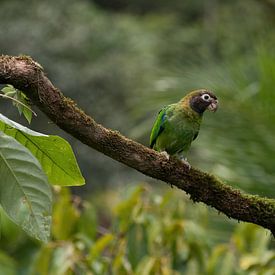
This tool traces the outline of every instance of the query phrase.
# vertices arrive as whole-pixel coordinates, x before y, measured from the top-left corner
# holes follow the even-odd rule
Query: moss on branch
[[[212,175],[203,172],[194,168],[189,169],[183,164],[173,159],[168,160],[160,154],[142,145],[123,136],[118,132],[105,128],[94,121],[91,117],[86,114],[70,99],[64,96],[50,81],[45,75],[41,66],[29,57],[23,56],[18,57],[2,55],[0,58],[0,84],[10,84],[23,91],[36,106],[42,111],[57,125],[65,131],[87,145],[120,162],[135,169],[148,176],[158,179],[175,186],[183,190],[190,195],[192,200],[204,203],[215,208],[229,217],[237,220],[249,222],[257,224],[271,231],[275,237],[275,200],[242,193],[239,189],[234,189]]]

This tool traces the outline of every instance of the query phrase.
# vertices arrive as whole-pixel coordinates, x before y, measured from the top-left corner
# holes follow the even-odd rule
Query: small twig
[[[33,113],[36,117],[38,115],[29,107],[23,103],[16,99],[12,97],[8,96],[4,94],[1,94],[0,92],[0,97],[7,99],[9,99],[16,102],[17,103],[23,106]]]

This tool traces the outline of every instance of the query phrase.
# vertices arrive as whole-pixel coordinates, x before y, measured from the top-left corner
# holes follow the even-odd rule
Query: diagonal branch
[[[72,100],[64,96],[50,81],[45,75],[41,66],[30,58],[25,56],[14,57],[2,55],[0,58],[0,84],[11,84],[18,89],[23,91],[33,103],[51,119],[58,126],[85,144],[122,163],[137,170],[146,175],[163,181],[175,186],[189,194],[194,201],[202,202],[215,208],[231,218],[256,224],[270,230],[275,237],[275,200],[246,194],[242,193],[238,190],[232,188],[213,176],[193,168],[189,171],[187,167],[173,159],[168,160],[160,154],[142,145],[123,136],[118,132],[105,128],[97,123],[80,109],[76,105]]]

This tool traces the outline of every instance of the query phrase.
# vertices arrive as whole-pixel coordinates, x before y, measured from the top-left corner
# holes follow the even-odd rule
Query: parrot
[[[190,92],[179,101],[179,102],[165,106],[160,110],[151,130],[150,141],[150,147],[164,155],[168,159],[172,156],[186,164],[190,170],[191,167],[187,160],[187,152],[189,151],[191,144],[198,136],[204,111],[207,110],[214,112],[218,109],[218,100],[212,91],[205,89],[201,89]]]

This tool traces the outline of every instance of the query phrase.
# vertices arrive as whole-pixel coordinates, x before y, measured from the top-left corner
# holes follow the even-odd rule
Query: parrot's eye
[[[209,94],[204,94],[200,97],[205,101],[209,101],[211,97],[210,96]]]

